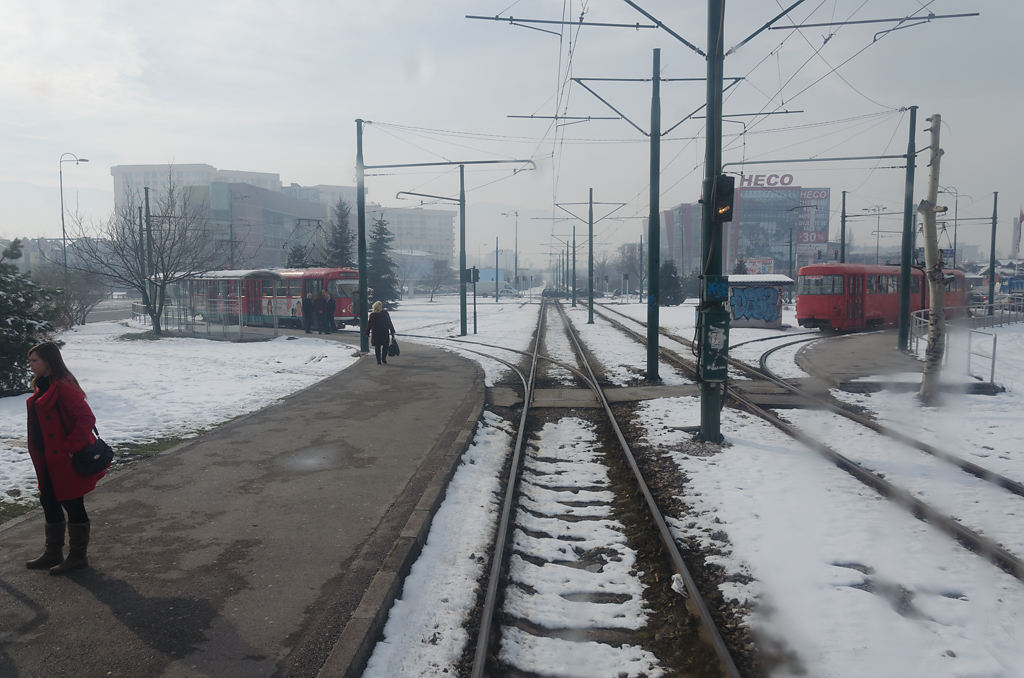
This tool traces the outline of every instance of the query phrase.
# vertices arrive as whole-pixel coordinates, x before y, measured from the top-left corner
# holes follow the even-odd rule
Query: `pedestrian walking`
[[[313,301],[313,307],[314,321],[317,328],[318,334],[323,334],[325,329],[326,302],[322,292],[318,292]]]
[[[325,292],[325,328],[327,333],[329,334],[333,332],[335,328],[335,319],[336,302],[332,295],[328,292]]]
[[[50,341],[34,346],[28,354],[30,368],[34,375],[32,382],[33,394],[27,399],[28,449],[36,473],[45,520],[45,552],[25,565],[30,569],[48,569],[53,576],[88,566],[87,549],[90,538],[90,521],[84,505],[84,495],[92,491],[105,471],[89,476],[79,475],[72,466],[72,455],[97,440],[92,431],[95,425],[95,418],[77,381],[64,362],[58,346]],[[63,556],[65,527],[69,538],[69,550],[67,558]]]
[[[366,330],[367,335],[371,338],[371,342],[374,348],[378,365],[387,363],[387,352],[388,346],[395,334],[395,329],[388,312],[383,309],[382,301],[375,301],[372,306],[372,311],[367,319]]]
[[[307,293],[306,297],[302,301],[302,308],[303,326],[306,334],[310,334],[314,311],[314,306],[312,293]]]

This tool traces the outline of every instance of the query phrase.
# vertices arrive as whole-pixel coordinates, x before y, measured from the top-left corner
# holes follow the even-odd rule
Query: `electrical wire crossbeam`
[[[588,219],[578,216],[565,207],[575,205],[614,205],[617,206],[607,214],[593,221],[594,226],[605,219],[610,217],[629,203],[613,202],[567,202],[565,203],[555,203],[555,206],[575,219],[586,224],[590,223]]]
[[[880,155],[858,156],[836,157],[808,158],[765,160],[753,161],[749,160],[726,162],[721,165],[722,169],[728,166],[743,165],[795,163],[804,162],[824,162],[879,159],[906,159],[906,154],[898,155]]]
[[[895,22],[901,22],[913,19],[925,20],[923,22],[930,21],[934,19],[957,18],[980,16],[980,12],[973,12],[971,13],[963,13],[943,15],[930,14],[924,17],[915,17],[911,16],[905,17],[831,22],[816,23],[780,26],[771,26],[768,30],[794,30],[806,28],[861,24],[865,24]]]
[[[663,26],[659,24],[622,23],[608,22],[596,22],[580,20],[553,20],[516,18],[512,16],[503,17],[499,15],[493,16],[465,15],[466,19],[485,20],[510,23],[516,25],[521,25],[528,28],[525,24],[559,25],[605,27],[617,27],[635,29],[655,29]]]
[[[510,159],[508,160],[482,160],[460,161],[445,161],[414,163],[384,164],[374,165],[363,165],[363,170],[378,169],[389,169],[419,167],[448,166],[490,164],[530,164],[533,170],[537,168],[533,160],[525,159]]]
[[[406,191],[400,191],[396,193],[396,199],[399,199],[399,196],[406,195],[430,198],[440,200],[450,201],[457,204],[461,202],[458,197],[451,197]]]

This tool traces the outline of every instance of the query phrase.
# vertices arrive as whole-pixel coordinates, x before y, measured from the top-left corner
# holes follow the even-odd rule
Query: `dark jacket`
[[[80,497],[93,490],[105,472],[88,477],[77,474],[71,465],[71,455],[96,440],[91,430],[95,424],[95,418],[81,390],[69,380],[61,379],[51,384],[44,393],[38,390],[26,400],[28,415],[28,449],[39,481],[45,474],[49,476],[57,501],[66,501]]]
[[[302,298],[302,315],[307,318],[311,318],[313,313],[313,300],[308,298]]]
[[[328,296],[325,301],[325,314],[328,319],[332,319],[335,317],[336,303],[334,297]]]
[[[326,309],[326,303],[324,297],[320,296],[316,296],[313,301],[313,310],[314,314],[317,318],[321,318],[324,316]]]
[[[395,329],[388,311],[372,312],[368,317],[366,328],[367,335],[371,337],[371,343],[375,346],[381,346],[389,344],[389,338],[395,334]]]

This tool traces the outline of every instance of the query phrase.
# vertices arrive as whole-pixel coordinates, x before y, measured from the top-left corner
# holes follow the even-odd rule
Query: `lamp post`
[[[518,210],[507,212],[500,213],[504,216],[513,216],[515,217],[514,260],[514,286],[517,291],[519,291],[518,270],[518,219],[519,215]]]
[[[67,273],[66,232],[63,194],[62,167],[64,162],[75,162],[76,165],[83,162],[88,162],[88,158],[82,158],[73,153],[65,152],[60,156],[59,163],[59,180],[62,230],[62,252],[63,264],[64,282],[66,288],[67,282]],[[65,156],[71,156],[66,158]]]
[[[862,208],[862,211],[872,212],[876,214],[876,265],[880,264],[880,213],[887,211],[887,207],[877,204],[866,208]]]

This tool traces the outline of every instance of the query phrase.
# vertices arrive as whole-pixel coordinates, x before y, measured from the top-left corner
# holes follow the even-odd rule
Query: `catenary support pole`
[[[916,151],[915,142],[917,106],[910,106],[909,136],[906,159],[906,171],[904,205],[904,216],[902,236],[898,310],[898,350],[907,351],[909,347],[911,263],[913,251],[914,229],[914,213],[913,196],[916,160]]]
[[[577,302],[577,286],[576,263],[576,227],[574,223],[572,234],[572,301],[571,306],[576,308]]]
[[[845,253],[846,251],[846,223],[847,219],[846,202],[846,197],[847,191],[843,190],[842,193],[841,229],[840,240],[840,246],[839,263],[845,263],[846,259]]]
[[[459,235],[459,255],[460,295],[460,336],[467,336],[467,317],[466,260],[466,227],[465,210],[466,206],[464,172],[464,165],[459,165],[459,172],[459,222],[460,226]],[[474,285],[474,315],[475,313],[475,283]]]
[[[721,150],[724,20],[725,0],[708,0],[708,27],[705,173],[702,188],[702,252],[703,266],[701,292],[699,342],[701,409],[701,426],[698,440],[717,443],[724,440],[719,427],[725,385],[724,377],[711,379],[707,377],[712,361],[717,362],[727,357],[728,329],[728,312],[724,304],[727,299],[727,281],[722,274],[722,222],[718,220],[713,211],[716,181],[721,171]]]
[[[357,139],[356,175],[357,181],[357,260],[359,275],[359,293],[358,306],[360,337],[360,352],[369,352],[369,339],[366,333],[368,297],[367,266],[365,190],[364,164],[363,153],[363,119],[356,119]]]
[[[996,266],[996,256],[995,252],[996,246],[997,209],[998,199],[998,192],[994,192],[991,234],[990,257],[989,274],[988,313],[991,317],[994,313],[995,288]]]
[[[650,180],[648,232],[648,274],[647,351],[646,382],[659,382],[659,329],[660,271],[659,267],[660,249],[660,150],[661,128],[660,77],[660,49],[654,48],[653,55],[650,148]]]
[[[593,226],[594,222],[593,215],[593,188],[589,188],[588,236],[588,324],[594,324],[594,297],[593,293],[594,279],[594,257]]]
[[[500,293],[499,286],[499,240],[496,235],[495,242],[495,282],[495,303],[499,303],[499,297]]]

